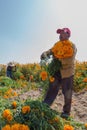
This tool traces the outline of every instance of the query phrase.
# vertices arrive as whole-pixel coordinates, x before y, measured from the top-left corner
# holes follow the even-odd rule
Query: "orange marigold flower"
[[[75,130],[73,129],[75,128],[70,125],[65,125],[64,128],[64,130]]]
[[[30,112],[30,106],[23,106],[22,109],[22,113],[25,114],[29,112]]]
[[[87,82],[87,78],[85,78],[84,77],[83,82]]]
[[[1,129],[4,130],[11,130],[10,125],[6,125]]]
[[[53,122],[59,122],[59,118],[57,117],[56,116],[53,120],[55,121]]]
[[[87,128],[87,123],[85,123],[85,127]]]
[[[13,118],[11,113],[9,109],[5,109],[7,110],[4,110],[2,116],[3,114],[3,116],[7,121],[11,121]]]
[[[30,130],[30,128],[26,125],[22,124],[21,126],[20,124],[20,130]]]
[[[8,122],[12,121],[13,118],[11,114],[6,117],[6,118]]]
[[[11,126],[11,130],[30,130],[30,129],[27,125],[16,123],[18,124],[14,124]]]
[[[24,79],[26,78],[22,75],[21,74],[20,79]]]
[[[14,108],[18,107],[17,106],[17,104],[15,100],[14,102],[12,102],[13,109]]]
[[[32,80],[33,80],[33,75],[30,75],[29,79]]]
[[[54,82],[55,78],[51,76],[50,76],[49,80],[51,81],[49,82]]]
[[[13,96],[17,96],[19,95],[15,92],[13,92]]]
[[[3,95],[5,96],[3,97],[7,99],[9,97],[7,95]]]
[[[47,79],[48,75],[46,71],[42,71],[40,74],[40,78],[41,77],[43,81]]]
[[[11,130],[19,130],[20,126],[20,124],[16,123],[18,124],[14,124],[11,126]]]
[[[9,109],[5,109],[3,112],[3,117],[6,118],[7,118],[8,115],[11,115],[11,113]]]
[[[57,117],[52,118],[54,119],[47,121],[51,124],[52,124],[56,122],[57,124],[59,122],[59,118]]]

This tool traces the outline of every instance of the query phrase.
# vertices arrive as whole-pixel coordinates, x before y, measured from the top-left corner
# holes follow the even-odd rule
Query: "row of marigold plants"
[[[45,82],[49,80],[52,82],[54,81],[54,79],[51,75],[50,77],[47,71],[46,73],[46,70],[37,63],[29,64],[20,64],[18,63],[16,64],[17,68],[16,72],[13,72],[13,80],[17,81],[18,79],[20,80],[30,82],[28,81],[33,82],[38,82],[45,81]],[[74,83],[74,90],[77,92],[83,90],[84,88],[87,89],[87,62],[82,62],[76,61],[75,64],[75,68]],[[0,72],[0,77],[2,76],[6,76],[6,66],[4,65],[2,65]],[[6,79],[4,82],[6,83]],[[1,77],[0,79],[1,81]]]
[[[81,123],[77,123],[73,120],[67,120],[63,119],[60,117],[60,113],[56,112],[56,111],[51,109],[47,104],[42,103],[39,101],[33,101],[27,100],[23,103],[17,103],[17,101],[12,101],[5,109],[1,111],[0,122],[0,129],[3,130],[78,130],[78,129],[82,130],[86,130],[87,128],[87,124]]]
[[[11,99],[7,98],[9,99],[5,99],[5,105],[3,105],[3,103],[4,99],[1,104],[0,111],[0,129],[3,130],[42,130],[79,130],[77,129],[86,130],[87,128],[87,124],[82,123],[74,122],[74,120],[67,120],[69,121],[64,120],[60,117],[60,113],[57,112],[49,108],[49,106],[38,101],[31,101],[27,99],[25,102],[18,101],[18,99],[17,97],[17,101],[12,101],[11,103]],[[52,82],[55,80],[54,78],[49,76],[47,72],[37,64],[21,65],[18,64],[18,72],[20,69],[20,72],[23,74],[19,76],[19,80],[22,82],[30,83],[28,84],[35,82],[35,81],[40,83],[41,82],[43,86],[48,85],[48,81]],[[86,90],[87,88],[87,62],[76,62],[76,66],[74,80],[74,89],[76,92],[81,91],[84,89]],[[2,79],[2,77],[2,74],[0,77],[0,82],[3,87],[3,82],[7,87],[9,84],[13,85],[13,81],[18,81],[17,77],[13,79],[12,78],[12,83],[11,80],[8,78],[6,78],[4,75]],[[30,76],[32,75],[32,81],[29,77],[28,80],[22,71],[21,70],[21,69],[22,67],[26,68],[26,71],[29,66],[29,70],[32,70],[32,72]],[[9,89],[7,93],[8,96],[8,93],[13,93],[12,89]],[[37,75],[37,80],[33,77]],[[5,77],[5,79],[4,79],[2,83],[2,80]],[[26,86],[28,85],[27,83]],[[8,81],[8,80],[9,79],[9,82]]]

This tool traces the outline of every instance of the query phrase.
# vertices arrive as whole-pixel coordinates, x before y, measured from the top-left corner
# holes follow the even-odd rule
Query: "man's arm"
[[[48,56],[48,58],[51,54],[52,56],[52,52],[50,48],[49,50],[42,53],[40,58],[43,59]]]

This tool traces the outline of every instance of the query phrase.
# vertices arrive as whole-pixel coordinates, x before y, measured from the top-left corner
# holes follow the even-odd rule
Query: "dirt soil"
[[[77,93],[73,92],[72,103],[71,112],[71,116],[77,121],[84,122],[82,123],[87,123],[87,91],[85,91]],[[62,112],[62,110],[64,102],[63,94],[62,94],[61,90],[60,90],[57,97],[56,98],[54,102],[51,107],[53,109],[57,111]],[[26,92],[24,93],[19,96],[20,99],[26,100],[28,98],[34,99],[34,100],[38,98],[41,94],[41,90],[34,90],[36,91],[32,90],[28,92]]]
[[[77,121],[84,122],[82,123],[87,123],[87,92],[85,91],[77,93],[73,93],[72,102],[71,112],[71,116]],[[61,112],[63,107],[64,101],[64,100],[61,90],[57,97],[52,106],[51,107],[56,110],[60,112]]]

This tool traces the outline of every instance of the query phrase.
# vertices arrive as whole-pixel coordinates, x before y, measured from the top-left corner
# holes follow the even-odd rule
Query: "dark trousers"
[[[43,102],[49,104],[47,105],[51,105],[55,99],[57,95],[61,85],[62,88],[62,92],[64,96],[64,101],[63,112],[67,114],[70,114],[71,106],[72,97],[73,83],[73,76],[66,78],[63,79],[59,78],[56,76],[54,82],[50,82],[49,85],[49,87],[45,98]]]
[[[12,77],[12,71],[8,71],[7,69],[7,77],[13,78]]]

